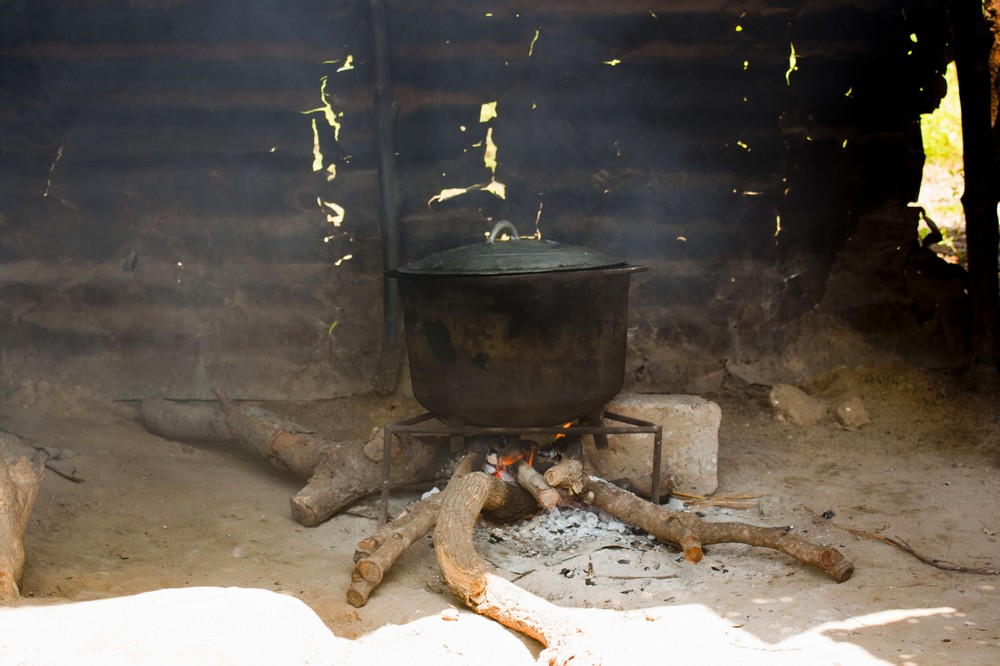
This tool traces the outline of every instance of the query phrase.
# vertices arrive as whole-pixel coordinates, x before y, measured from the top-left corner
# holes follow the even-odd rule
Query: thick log
[[[227,427],[225,414],[219,404],[180,404],[162,399],[150,399],[141,401],[140,410],[144,425],[150,432],[166,437],[183,441],[224,442],[237,442],[237,438]]]
[[[808,565],[818,568],[839,583],[851,578],[855,566],[835,548],[820,546],[807,541],[781,528],[765,527],[734,522],[706,522],[691,514],[668,510],[645,500],[602,479],[590,476],[585,484],[584,493],[594,495],[591,503],[626,523],[644,529],[661,541],[673,544],[683,549],[685,559],[693,563],[700,561],[703,555],[702,546],[720,543],[741,543],[778,550]]]
[[[235,403],[221,390],[213,387],[213,392],[219,400],[228,430],[238,441],[267,458],[277,467],[304,476],[315,475],[330,449],[344,446],[342,442],[332,442],[321,437],[312,430],[261,408]]]
[[[473,527],[482,510],[502,506],[514,487],[496,478],[478,472],[459,478],[444,498],[434,534],[435,548],[440,568],[448,586],[454,594],[477,613],[491,618],[542,643],[546,648],[540,656],[539,663],[558,664],[596,664],[601,662],[591,645],[588,635],[571,620],[564,610],[534,595],[493,573],[488,564],[476,553],[473,543]]]
[[[23,536],[45,469],[45,453],[38,452],[30,458],[26,455],[19,455],[19,449],[25,449],[17,437],[9,433],[0,432],[0,604],[18,598],[25,559]]]
[[[381,446],[372,446],[371,441],[336,441],[323,438],[314,431],[262,408],[234,403],[220,390],[214,389],[221,405],[213,410],[203,405],[187,406],[160,400],[142,401],[141,408],[143,422],[151,432],[172,438],[237,444],[267,458],[277,467],[308,479],[307,485],[290,500],[293,519],[305,526],[316,526],[357,501],[379,490],[381,486]],[[434,480],[448,453],[447,447],[439,446],[434,440],[424,441],[411,438],[393,449],[391,487]],[[380,428],[372,437],[379,436]]]

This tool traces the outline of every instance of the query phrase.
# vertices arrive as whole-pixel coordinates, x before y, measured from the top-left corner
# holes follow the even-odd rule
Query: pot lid
[[[624,265],[625,262],[586,248],[542,240],[521,239],[511,222],[501,221],[495,225],[487,241],[483,243],[454,248],[433,254],[399,268],[398,273],[408,275],[507,275],[593,269]],[[501,229],[509,229],[511,238],[504,241],[495,240]]]

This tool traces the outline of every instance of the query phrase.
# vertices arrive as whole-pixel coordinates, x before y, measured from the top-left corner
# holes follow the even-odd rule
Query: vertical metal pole
[[[381,481],[381,493],[379,525],[384,525],[388,519],[388,506],[390,490],[391,460],[391,444],[394,433],[394,428],[390,425],[386,425],[383,430],[382,476]]]
[[[661,469],[662,447],[662,426],[657,426],[654,434],[653,457],[653,466],[651,486],[651,500],[654,504],[659,505],[660,501]]]
[[[386,3],[382,0],[371,0],[370,5],[374,50],[373,104],[375,115],[375,132],[379,179],[379,211],[383,265],[384,271],[388,272],[397,269],[400,255],[400,246],[398,222],[400,203],[394,141],[396,111],[393,102],[390,68],[391,53],[389,42]],[[402,354],[402,343],[400,313],[400,297],[395,279],[383,277],[383,332],[378,363],[372,384],[378,394],[387,395],[395,389]]]

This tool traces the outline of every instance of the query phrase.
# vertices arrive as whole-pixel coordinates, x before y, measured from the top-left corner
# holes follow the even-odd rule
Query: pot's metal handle
[[[487,244],[493,244],[501,229],[509,229],[511,233],[513,240],[520,240],[519,234],[513,224],[509,221],[503,220],[496,223],[492,229],[490,234],[487,240]]]

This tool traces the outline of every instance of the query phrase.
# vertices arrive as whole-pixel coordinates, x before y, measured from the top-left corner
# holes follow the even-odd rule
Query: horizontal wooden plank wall
[[[210,398],[210,386],[219,384],[238,397],[332,397],[366,390],[377,350],[381,264],[373,201],[372,162],[343,179],[356,185],[354,196],[338,195],[351,212],[349,234],[330,225],[319,200],[327,184],[324,172],[313,172],[313,109],[322,106],[321,80],[346,62],[348,37],[369,34],[366,5],[358,2],[278,1],[147,2],[44,0],[2,3],[4,99],[0,109],[3,133],[0,293],[9,332],[4,342],[6,380],[35,375],[93,387],[112,397]],[[365,71],[348,71],[340,78],[353,81],[356,108],[364,108],[370,95]],[[368,129],[345,136],[344,148],[361,155],[368,151]],[[346,254],[354,259],[333,265]]]
[[[636,278],[633,296],[635,379],[651,390],[681,390],[702,371],[738,354],[761,354],[782,343],[781,329],[819,301],[834,257],[866,211],[915,198],[922,164],[917,119],[940,99],[944,48],[941,16],[924,2],[614,2],[491,2],[388,0],[404,261],[481,238],[493,219],[512,219],[525,234],[538,227],[545,238],[592,247],[652,268]],[[315,398],[367,391],[379,340],[381,266],[371,86],[371,28],[368,2],[313,0],[3,0],[0,195],[0,324],[5,332],[5,382],[30,373],[94,387],[113,397],[208,397],[211,384],[223,384],[236,397]],[[493,179],[505,186],[504,199],[482,189],[430,204],[444,190],[487,185]],[[488,131],[498,151],[495,174],[483,162]],[[494,102],[497,116],[480,123],[481,105]]]

